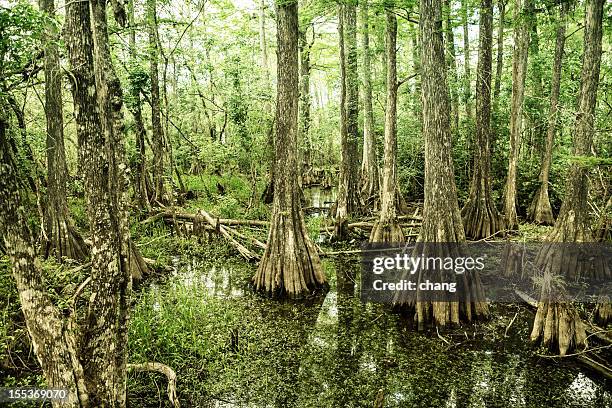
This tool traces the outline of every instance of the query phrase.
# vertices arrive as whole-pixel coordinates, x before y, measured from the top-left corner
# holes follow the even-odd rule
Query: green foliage
[[[0,92],[6,92],[19,83],[27,79],[36,69],[35,60],[41,56],[40,47],[47,25],[56,23],[34,8],[30,2],[20,0],[15,2],[10,2],[9,7],[0,6],[0,75],[2,79],[0,87]]]

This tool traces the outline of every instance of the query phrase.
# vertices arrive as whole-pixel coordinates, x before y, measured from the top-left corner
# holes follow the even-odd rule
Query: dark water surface
[[[179,378],[180,396],[188,407],[371,407],[377,395],[384,394],[384,407],[612,407],[612,395],[605,383],[569,363],[537,357],[527,343],[532,315],[512,305],[494,305],[494,316],[488,321],[441,333],[442,339],[434,332],[419,333],[409,328],[405,319],[381,305],[361,303],[359,299],[359,262],[355,260],[325,261],[326,274],[331,279],[331,289],[327,294],[299,303],[273,301],[254,294],[246,287],[254,268],[237,262],[197,262],[180,266],[175,276],[161,286],[153,286],[136,316],[148,309],[150,320],[177,330],[172,351],[155,349],[169,345],[159,344],[148,351],[157,354],[154,358],[174,364]],[[516,310],[520,313],[505,337],[505,331]]]

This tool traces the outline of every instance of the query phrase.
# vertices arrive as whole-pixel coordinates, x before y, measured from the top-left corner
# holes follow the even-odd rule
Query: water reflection
[[[484,340],[475,340],[446,333],[450,346],[435,335],[406,330],[406,322],[382,305],[362,303],[359,299],[360,274],[357,260],[339,260],[325,265],[333,286],[324,298],[317,298],[309,304],[273,301],[254,294],[244,288],[253,272],[252,268],[224,263],[193,262],[179,265],[177,274],[169,284],[200,290],[203,298],[211,297],[219,301],[207,302],[211,310],[203,320],[213,334],[235,331],[240,340],[236,350],[227,351],[226,337],[219,336],[221,343],[205,358],[187,366],[195,365],[205,372],[193,383],[182,383],[183,398],[189,406],[232,407],[297,407],[372,407],[380,389],[384,395],[384,407],[437,407],[460,408],[493,407],[593,407],[612,407],[612,396],[605,384],[596,382],[574,367],[567,364],[533,357],[525,338],[529,322],[515,323],[519,338],[490,337]],[[192,390],[201,386],[210,394],[197,396]],[[177,374],[186,381],[188,377],[178,369]],[[155,291],[164,287],[151,287]]]

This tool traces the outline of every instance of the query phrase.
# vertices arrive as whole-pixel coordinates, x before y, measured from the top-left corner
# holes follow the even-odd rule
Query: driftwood
[[[186,213],[175,213],[171,211],[164,211],[159,213],[158,213],[151,216],[142,222],[142,224],[147,224],[162,218],[166,220],[168,219],[172,220],[173,219],[192,222],[196,220],[198,214]],[[269,227],[269,221],[240,219],[224,219],[222,218],[217,220],[218,223],[225,226],[250,226]]]
[[[146,362],[148,363],[132,364],[127,364],[127,371],[137,371],[144,372],[148,371],[157,372],[162,374],[166,376],[168,381],[167,389],[168,397],[170,401],[174,408],[180,408],[180,404],[177,396],[176,385],[177,378],[176,374],[173,369],[166,365],[161,363],[155,362]]]
[[[220,234],[228,240],[231,245],[235,247],[242,256],[249,261],[256,259],[257,260],[259,259],[259,255],[251,251],[235,239],[232,236],[230,232],[228,232],[232,229],[220,223],[222,222],[217,221],[209,214],[205,210],[200,210],[197,215],[194,216],[194,222],[198,222],[198,216],[200,216],[212,227]],[[235,235],[237,234],[243,237],[245,237],[236,231],[231,232]]]
[[[608,380],[612,379],[612,369],[600,362],[584,354],[589,351],[588,349],[580,353],[569,355],[566,357],[574,357],[582,364],[589,367],[594,371],[605,377]],[[596,338],[608,346],[612,343],[612,339],[606,335],[607,331],[591,324],[581,323],[585,325],[585,330],[588,336]],[[537,309],[537,301],[525,293],[519,290],[515,290],[516,295],[533,310]],[[558,356],[550,356],[554,358]]]

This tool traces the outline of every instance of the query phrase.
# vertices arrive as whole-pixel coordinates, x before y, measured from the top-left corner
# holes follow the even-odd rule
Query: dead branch
[[[141,371],[139,372],[151,371],[160,373],[166,376],[168,380],[168,384],[167,389],[168,397],[170,401],[175,408],[180,408],[180,404],[177,396],[176,387],[177,376],[173,369],[166,365],[161,363],[155,362],[146,362],[148,363],[131,364],[127,364],[127,370],[130,371]]]

